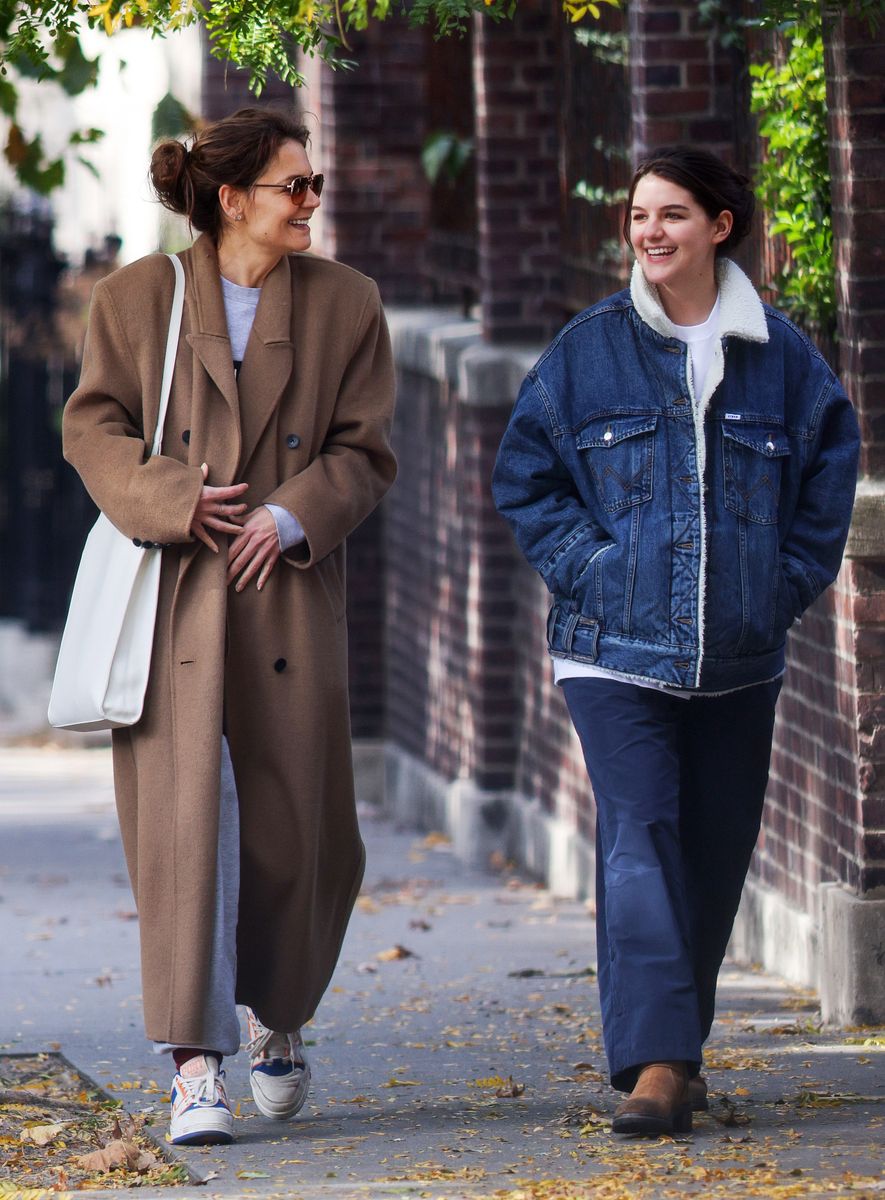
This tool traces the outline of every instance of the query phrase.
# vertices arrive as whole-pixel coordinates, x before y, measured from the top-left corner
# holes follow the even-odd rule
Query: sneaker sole
[[[233,1143],[233,1133],[218,1130],[197,1130],[177,1137],[170,1137],[170,1144],[177,1145],[224,1145]]]
[[[173,1134],[170,1125],[170,1143],[176,1145],[207,1145],[228,1144],[233,1141],[233,1116],[228,1110],[221,1116],[210,1115],[211,1112],[196,1112],[177,1120],[178,1132]]]
[[[299,1113],[306,1102],[309,1090],[310,1080],[309,1074],[303,1086],[303,1093],[298,1096],[295,1101],[289,1103],[284,1106],[278,1103],[276,1105],[257,1088],[254,1081],[255,1074],[250,1072],[250,1085],[255,1104],[261,1114],[272,1120],[282,1121],[291,1119]]]

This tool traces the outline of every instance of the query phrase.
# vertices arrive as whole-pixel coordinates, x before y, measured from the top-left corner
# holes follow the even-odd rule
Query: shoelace
[[[277,1058],[283,1059],[292,1058],[295,1065],[303,1065],[299,1043],[293,1036],[268,1029],[250,1011],[248,1015],[248,1023],[251,1036],[246,1048],[249,1055],[252,1060],[262,1056],[270,1059]]]
[[[200,1076],[188,1077],[179,1074],[180,1081],[189,1101],[210,1106],[214,1106],[222,1098],[220,1077],[210,1071]]]

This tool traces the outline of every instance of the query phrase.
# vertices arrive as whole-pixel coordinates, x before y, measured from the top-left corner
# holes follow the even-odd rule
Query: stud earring
[[[243,218],[243,214],[239,213],[237,213],[235,217],[236,222],[237,221],[241,221]]]

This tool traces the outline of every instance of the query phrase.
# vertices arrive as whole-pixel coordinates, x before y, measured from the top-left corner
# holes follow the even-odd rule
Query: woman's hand
[[[280,555],[279,537],[274,517],[266,507],[260,505],[245,519],[237,537],[229,544],[227,581],[229,585],[241,571],[235,590],[239,593],[257,573],[257,590],[261,590]]]
[[[190,529],[191,534],[206,544],[214,553],[218,553],[218,547],[207,531],[207,527],[223,533],[239,534],[242,526],[234,521],[247,509],[246,503],[236,503],[236,498],[242,495],[248,488],[248,484],[242,483],[225,487],[203,486]],[[205,463],[200,466],[204,481],[208,476],[209,466]]]

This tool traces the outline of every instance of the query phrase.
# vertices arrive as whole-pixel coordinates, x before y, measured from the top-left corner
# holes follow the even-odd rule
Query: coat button
[[[190,440],[191,433],[190,429],[185,429],[182,434],[182,440],[186,445],[189,444]]]
[[[287,664],[287,660],[281,657],[276,660],[273,665],[273,669],[278,673],[282,673],[286,668]]]
[[[287,447],[294,450],[298,448],[301,443],[301,439],[299,435],[293,433],[286,436],[286,441]]]

